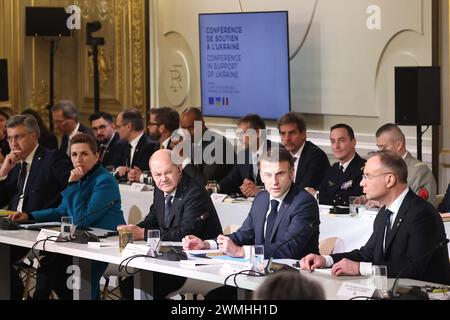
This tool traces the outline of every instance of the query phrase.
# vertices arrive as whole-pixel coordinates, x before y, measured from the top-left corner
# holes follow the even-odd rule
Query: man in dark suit
[[[407,166],[401,157],[390,151],[383,150],[371,153],[364,169],[364,177],[361,183],[368,200],[377,200],[383,205],[374,221],[373,233],[367,243],[359,250],[328,256],[308,255],[300,260],[300,267],[307,270],[332,266],[332,275],[371,275],[371,264],[387,266],[388,277],[401,277],[446,284],[450,284],[450,269],[447,245],[444,241],[446,237],[442,220],[434,207],[410,190],[407,183]]]
[[[154,200],[149,213],[144,220],[136,226],[130,225],[120,227],[132,231],[135,240],[143,240],[147,238],[146,229],[161,229],[161,239],[168,241],[179,241],[188,234],[194,234],[200,237],[215,237],[222,232],[220,221],[211,199],[207,191],[188,176],[182,173],[180,166],[173,163],[171,150],[159,150],[153,154],[150,160],[151,173],[155,182]],[[162,299],[169,293],[174,291],[184,283],[185,278],[156,274],[154,278],[154,299]]]
[[[83,125],[78,120],[78,113],[77,109],[75,105],[72,101],[68,100],[62,100],[52,106],[51,110],[53,123],[58,131],[63,134],[60,147],[58,148],[62,151],[70,158],[70,139],[79,133],[85,133],[94,136],[91,130]]]
[[[119,133],[118,135],[115,130],[115,125],[112,116],[108,113],[103,112],[99,112],[94,114],[90,115],[89,120],[90,121],[92,130],[98,145],[99,155],[99,162],[105,167],[110,166],[114,166],[118,163],[118,159],[120,155],[120,151],[124,148],[124,143],[120,141]]]
[[[203,186],[206,186],[208,181],[219,181],[226,176],[233,166],[235,158],[234,148],[227,140],[224,136],[207,128],[202,115],[200,109],[196,108],[187,108],[182,114],[180,120],[180,127],[188,132],[190,137],[191,149],[190,155],[184,155],[184,159],[182,163],[183,173],[188,175]]]
[[[135,171],[149,171],[149,160],[152,155],[159,147],[158,143],[150,139],[144,131],[144,120],[138,109],[128,109],[118,114],[116,121],[116,129],[119,134],[121,139],[125,141],[124,147],[122,148],[118,162],[119,167],[116,171],[118,176],[122,179],[124,178],[128,179],[128,176],[135,175]]]
[[[330,165],[328,158],[324,151],[310,141],[306,141],[307,135],[307,130],[305,121],[298,112],[289,112],[280,119],[278,123],[278,128],[281,139],[282,145],[290,152],[294,159],[294,171],[295,169],[294,180],[295,184],[302,188],[308,187],[318,189],[323,178]]]
[[[346,124],[337,124],[330,128],[330,142],[335,158],[339,160],[331,167],[327,171],[319,187],[319,198],[320,204],[333,205],[340,205],[349,206],[349,196],[361,196],[363,193],[360,184],[364,168],[365,162],[356,152],[356,141],[353,129]],[[308,190],[313,194],[316,190]]]
[[[6,157],[0,169],[0,207],[7,206],[8,210],[26,212],[54,207],[58,204],[60,192],[66,187],[72,166],[66,155],[58,150],[48,150],[38,145],[39,134],[39,127],[34,117],[30,115],[17,115],[9,119],[7,124],[8,141],[12,151]],[[23,286],[14,268],[12,273],[12,298],[21,299],[23,291]],[[16,261],[26,255],[28,249],[13,248],[11,260]]]
[[[259,171],[258,161],[261,156],[271,149],[279,146],[266,139],[266,126],[264,121],[259,115],[253,114],[249,114],[239,119],[237,126],[236,133],[240,143],[245,148],[238,153],[236,163],[231,170],[223,179],[219,181],[217,188],[219,192],[228,194],[233,193],[240,193],[247,197],[253,197],[260,191],[263,184]]]
[[[308,226],[319,225],[319,212],[317,202],[310,194],[292,183],[294,170],[292,157],[289,152],[284,149],[280,149],[276,151],[270,151],[261,158],[261,176],[266,189],[258,193],[253,203],[248,216],[239,230],[227,236],[221,235],[217,238],[217,243],[220,250],[229,255],[236,257],[242,257],[246,255],[243,245],[264,245],[264,253],[265,257],[286,258],[293,258],[301,256],[310,250],[318,253],[318,238],[319,234],[317,226],[308,231]],[[185,249],[204,249],[216,247],[216,241],[202,241],[198,237],[188,236],[183,239],[183,245]],[[291,240],[277,249],[279,245],[290,238]]]
[[[150,111],[149,121],[148,122],[147,127],[150,138],[155,141],[159,142],[160,149],[165,149],[172,150],[172,145],[171,141],[172,133],[179,128],[179,116],[178,112],[171,108],[167,107],[161,107],[159,108],[152,108]],[[132,182],[138,182],[142,183],[147,182],[150,175],[149,173],[145,173],[137,169],[133,170],[135,171],[129,173],[128,180]]]
[[[249,257],[249,245],[264,245],[264,257],[285,258],[293,258],[300,257],[310,250],[318,254],[319,220],[319,210],[316,200],[306,191],[293,184],[294,169],[292,155],[285,149],[270,151],[261,158],[261,176],[266,188],[257,194],[248,215],[239,230],[229,235],[221,235],[215,240],[202,240],[198,237],[193,235],[186,236],[182,242],[185,250],[202,249],[213,249],[218,248],[221,252],[234,257]],[[235,295],[228,296],[233,290],[221,288],[208,294],[210,299],[221,298],[231,298]]]

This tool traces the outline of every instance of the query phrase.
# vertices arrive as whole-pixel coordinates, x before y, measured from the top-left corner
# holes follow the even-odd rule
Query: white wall
[[[415,65],[431,66],[431,0],[224,0],[150,0],[151,61],[151,106],[167,105],[181,110],[188,106],[200,106],[198,17],[198,13],[253,11],[288,10],[290,23],[291,87],[292,109],[304,112],[308,124],[309,138],[328,150],[328,128],[338,122],[346,122],[354,128],[358,139],[358,151],[363,155],[375,148],[374,133],[379,126],[387,122],[394,122],[394,66]],[[408,150],[416,153],[415,127],[402,127],[407,137]],[[208,126],[222,129],[234,125],[235,121],[229,119],[208,118]],[[431,131],[424,135],[423,156],[426,162],[431,163]],[[367,8],[374,5],[381,10],[379,17]],[[172,78],[174,74],[180,75],[175,86]],[[368,30],[368,26],[377,26],[378,22],[381,29]],[[269,122],[269,126],[275,126],[275,122]]]

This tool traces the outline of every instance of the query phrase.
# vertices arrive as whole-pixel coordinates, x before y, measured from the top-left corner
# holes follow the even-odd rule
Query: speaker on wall
[[[44,36],[49,37],[71,36],[71,32],[67,27],[67,21],[70,16],[63,7],[26,7],[26,35],[40,37]]]
[[[440,125],[441,119],[441,107],[440,67],[395,67],[395,123],[401,125],[412,125],[416,126],[425,125]]]
[[[7,101],[9,100],[8,89],[8,79],[7,64],[7,60],[5,59],[0,59],[0,101]]]

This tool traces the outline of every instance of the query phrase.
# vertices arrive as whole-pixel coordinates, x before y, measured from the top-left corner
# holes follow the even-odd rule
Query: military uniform
[[[428,166],[424,163],[415,158],[407,151],[406,157],[404,159],[407,165],[408,173],[408,177],[407,181],[410,188],[423,199],[428,201],[436,207],[437,206],[436,191],[437,189],[435,180],[433,175],[431,171]]]
[[[360,157],[356,152],[354,157],[344,172],[341,171],[340,166],[340,162],[336,162],[332,167],[328,169],[322,182],[319,188],[319,200],[320,204],[333,205],[341,205],[348,206],[350,196],[359,196],[363,194],[362,188],[360,185],[365,164],[365,160]]]

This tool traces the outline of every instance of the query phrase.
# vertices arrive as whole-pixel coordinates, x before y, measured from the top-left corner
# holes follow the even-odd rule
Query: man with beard
[[[89,118],[91,124],[91,128],[93,132],[98,145],[99,155],[99,161],[104,167],[109,166],[115,166],[117,162],[117,158],[119,154],[121,146],[119,136],[115,130],[115,125],[112,116],[108,113],[103,112],[99,112],[91,115]]]
[[[171,141],[172,133],[179,128],[180,118],[178,112],[173,109],[169,107],[161,107],[159,108],[152,108],[150,111],[150,117],[147,126],[149,135],[152,140],[158,141],[160,145],[160,149],[172,149],[172,143]],[[131,169],[128,175],[129,181],[134,182],[139,182],[144,183],[150,176],[150,174],[144,173],[138,169]]]

